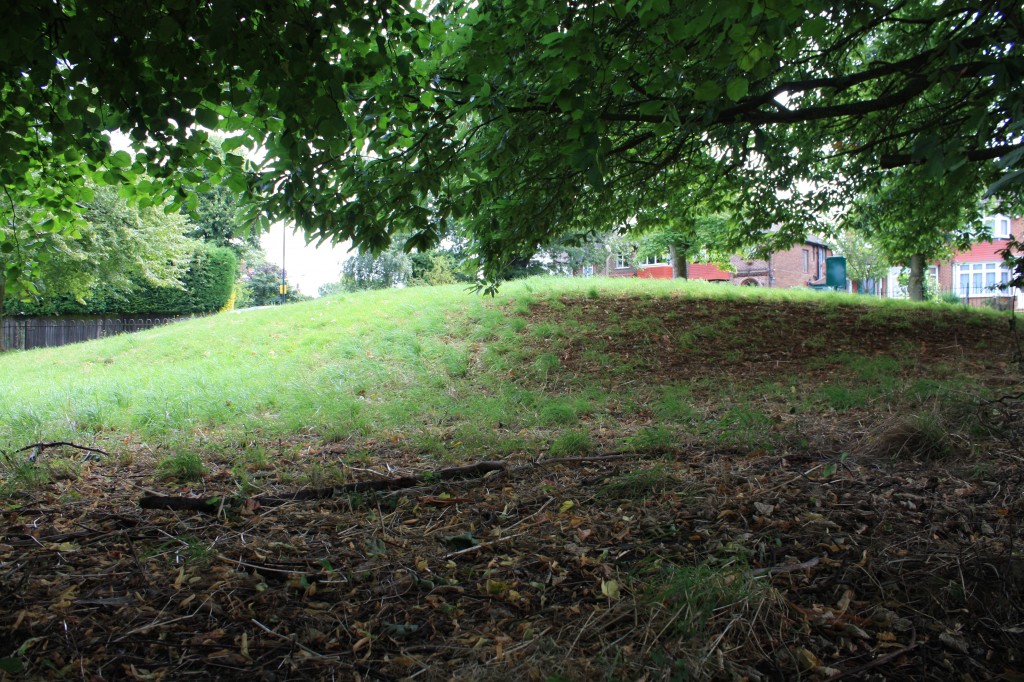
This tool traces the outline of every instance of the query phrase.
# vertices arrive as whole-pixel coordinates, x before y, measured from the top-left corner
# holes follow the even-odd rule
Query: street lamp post
[[[282,222],[282,257],[281,278],[281,282],[279,287],[280,301],[282,305],[286,302],[287,289],[286,278],[286,225]]]

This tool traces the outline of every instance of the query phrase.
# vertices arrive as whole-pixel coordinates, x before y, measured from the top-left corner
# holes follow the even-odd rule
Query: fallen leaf
[[[619,583],[615,580],[601,580],[601,591],[604,596],[610,599],[618,599],[620,596]]]

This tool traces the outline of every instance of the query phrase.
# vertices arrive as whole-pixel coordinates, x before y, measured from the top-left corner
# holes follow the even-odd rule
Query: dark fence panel
[[[36,348],[53,347],[148,329],[180,320],[191,318],[182,316],[132,317],[17,317],[4,318],[0,328],[3,338],[5,350],[28,350]]]

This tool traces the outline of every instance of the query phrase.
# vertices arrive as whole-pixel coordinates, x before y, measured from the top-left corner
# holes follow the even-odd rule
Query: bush
[[[183,288],[156,286],[141,282],[129,292],[108,287],[100,287],[82,304],[69,295],[41,299],[27,303],[10,299],[6,301],[7,313],[40,316],[75,315],[131,315],[138,314],[183,315],[215,312],[223,308],[231,298],[237,273],[238,263],[235,253],[227,248],[198,244],[192,256],[190,265],[181,279]]]

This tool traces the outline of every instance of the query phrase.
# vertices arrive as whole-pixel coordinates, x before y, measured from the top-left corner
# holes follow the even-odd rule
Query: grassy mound
[[[223,679],[340,677],[370,679],[821,679],[879,674],[889,679],[947,679],[952,671],[984,680],[1021,668],[1024,563],[1021,559],[1022,402],[1004,315],[952,307],[872,301],[855,297],[671,282],[541,279],[510,284],[493,300],[450,286],[369,293],[211,317],[99,342],[0,356],[0,489],[8,523],[0,542],[0,590],[10,607],[1,616],[0,669],[27,675],[181,676],[214,670]],[[464,480],[433,473],[485,460],[487,475]],[[158,494],[185,501],[178,509],[139,509],[139,497]]]

